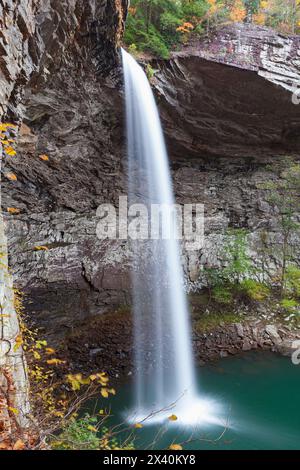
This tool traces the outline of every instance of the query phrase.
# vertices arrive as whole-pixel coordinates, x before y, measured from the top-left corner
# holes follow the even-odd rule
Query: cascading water
[[[170,236],[158,236],[147,240],[149,233],[144,232],[141,238],[132,242],[134,263],[132,275],[133,304],[135,324],[136,407],[135,412],[136,419],[144,418],[152,413],[164,410],[156,415],[156,419],[165,419],[165,413],[170,414],[169,410],[175,404],[176,414],[181,422],[196,422],[204,411],[203,406],[196,397],[196,388],[187,302],[184,291],[179,246],[174,233],[174,218],[170,217],[162,210],[164,227]],[[129,204],[142,214],[147,209],[148,215],[156,204],[166,209],[174,205],[174,199],[166,149],[158,111],[150,85],[144,71],[126,51],[122,50],[125,83],[128,153]]]

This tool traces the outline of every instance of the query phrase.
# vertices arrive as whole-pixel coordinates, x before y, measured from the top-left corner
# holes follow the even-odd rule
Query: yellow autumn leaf
[[[21,335],[20,334],[16,336],[15,341],[15,347],[20,347],[22,345],[23,341],[23,339]]]
[[[173,444],[169,446],[169,450],[183,450],[182,446],[178,444]]]
[[[0,131],[5,131],[9,128],[16,128],[17,126],[11,123],[0,123]]]
[[[94,381],[98,378],[97,374],[93,374],[89,376],[89,377],[91,381]]]
[[[12,148],[14,147],[8,146],[4,148],[5,153],[10,156],[15,156],[17,152]]]
[[[43,340],[37,340],[35,344],[36,348],[39,349],[43,349],[41,348],[47,346],[47,341]]]
[[[8,213],[14,214],[18,214],[20,213],[20,209],[11,207],[8,207],[7,210]]]
[[[177,421],[178,419],[178,417],[174,414],[173,414],[167,418],[171,421]]]
[[[10,411],[16,415],[20,414],[19,413],[19,410],[13,407],[9,406],[8,409]]]
[[[36,251],[47,251],[49,250],[48,247],[44,246],[35,246],[34,249]]]
[[[34,350],[33,355],[36,360],[40,360],[41,359],[41,355],[36,351],[35,352]]]
[[[101,388],[101,394],[104,398],[108,398],[109,394],[107,389],[105,388]]]
[[[44,154],[40,155],[39,154],[39,158],[44,161],[49,161],[49,159],[48,155]]]
[[[97,428],[93,426],[89,425],[88,427],[87,425],[87,429],[93,432],[98,432]]]
[[[12,181],[17,181],[17,177],[14,173],[10,172],[8,173],[7,174],[6,172],[5,177],[8,179]]]
[[[102,376],[99,378],[99,382],[103,385],[105,386],[109,382],[109,378],[104,376]]]
[[[77,380],[73,375],[69,374],[68,376],[67,374],[67,379],[70,383],[73,391],[80,390],[81,386],[80,381]]]
[[[133,426],[137,429],[139,429],[143,428],[143,425],[141,423],[137,423]]]

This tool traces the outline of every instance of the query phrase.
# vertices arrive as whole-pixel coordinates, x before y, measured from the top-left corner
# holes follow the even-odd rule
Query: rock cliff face
[[[66,315],[69,326],[79,313],[84,316],[92,310],[89,304],[97,306],[83,262],[86,255],[95,260],[101,255],[97,249],[92,255],[95,234],[94,225],[89,222],[94,214],[94,209],[111,194],[113,179],[116,192],[121,178],[119,145],[123,138],[123,130],[120,123],[122,104],[119,91],[122,75],[119,65],[118,49],[127,11],[127,0],[16,0],[0,0],[0,11],[3,22],[1,30],[1,114],[4,120],[23,121],[19,133],[18,156],[13,160],[6,159],[1,166],[3,175],[10,169],[17,174],[18,180],[14,186],[2,180],[2,208],[15,207],[21,210],[20,218],[8,218],[9,250],[16,283],[29,293],[29,300],[34,302],[31,311],[37,302],[39,311],[45,313],[47,326],[51,320],[51,310],[57,318],[56,327],[64,324]],[[49,246],[50,256],[34,254],[34,247],[42,241]],[[49,163],[45,163],[39,158],[39,154],[49,154]],[[80,244],[81,235],[84,241]]]
[[[169,139],[170,154],[177,161],[208,156],[212,160],[219,156],[261,158],[298,151],[300,146],[300,124],[299,109],[292,101],[292,95],[300,86],[300,37],[285,38],[265,28],[246,25],[232,25],[216,34],[208,40],[188,46],[178,53],[174,54],[170,61],[155,61],[152,66],[158,70],[155,81],[161,108],[165,131]]]
[[[19,117],[24,109],[22,104],[22,100],[25,86],[30,82],[29,88],[35,90],[52,80],[50,76],[59,70],[66,68],[72,64],[74,71],[94,66],[97,71],[107,73],[117,64],[117,47],[123,31],[127,10],[127,0],[0,0],[0,15],[1,27],[0,36],[1,92],[0,115],[5,114],[12,118]]]
[[[13,117],[24,113],[17,157],[5,162],[6,168],[18,175],[18,182],[3,182],[3,208],[14,207],[21,209],[20,215],[7,215],[10,261],[16,282],[27,294],[29,309],[46,331],[60,335],[72,329],[79,320],[108,311],[130,302],[128,274],[130,255],[125,242],[102,242],[96,238],[96,209],[102,202],[117,203],[119,195],[126,193],[126,165],[124,161],[124,134],[122,76],[117,58],[116,47],[126,8],[125,1],[80,1],[50,2],[45,0],[40,2],[39,22],[31,40],[30,57],[38,57],[28,84],[25,88],[21,78],[12,85],[6,77],[5,93],[10,99],[7,114]],[[161,112],[171,157],[176,196],[179,203],[196,202],[206,203],[206,236],[204,249],[199,252],[187,254],[183,260],[189,287],[194,290],[202,283],[199,274],[202,263],[216,263],[217,247],[222,245],[222,234],[228,226],[246,226],[250,231],[255,259],[261,231],[266,230],[276,238],[277,225],[258,183],[278,177],[275,170],[270,170],[269,165],[282,162],[286,154],[296,158],[300,148],[299,131],[300,127],[299,108],[291,102],[294,83],[299,83],[299,38],[284,38],[264,28],[254,28],[240,25],[223,30],[210,39],[190,46],[167,61],[153,61],[152,65],[156,71],[153,82]],[[48,250],[36,251],[35,246],[46,246]],[[43,153],[50,157],[47,162],[39,158]]]

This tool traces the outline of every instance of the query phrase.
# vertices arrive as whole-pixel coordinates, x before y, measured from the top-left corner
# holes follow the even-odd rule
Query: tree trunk
[[[0,448],[13,446],[14,442],[20,439],[24,441],[24,435],[30,423],[29,418],[30,409],[29,398],[29,384],[27,374],[26,360],[24,354],[21,344],[20,329],[17,314],[14,307],[14,296],[12,279],[8,269],[7,242],[5,234],[3,215],[1,211],[0,216]]]

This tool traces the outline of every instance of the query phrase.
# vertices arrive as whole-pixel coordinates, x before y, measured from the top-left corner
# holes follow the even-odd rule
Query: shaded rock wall
[[[120,159],[115,157],[120,142],[123,138],[123,130],[118,123],[118,116],[122,111],[119,90],[122,75],[119,68],[118,48],[127,11],[127,0],[16,0],[2,0],[0,4],[2,26],[0,39],[1,81],[1,113],[5,119],[23,122],[19,130],[18,154],[15,159],[5,159],[1,172],[14,171],[18,178],[15,185],[2,181],[2,208],[15,207],[21,210],[21,217],[14,219],[9,217],[7,230],[9,234],[10,256],[16,283],[29,293],[30,311],[35,311],[34,304],[44,311],[46,326],[52,321],[50,311],[57,320],[56,326],[63,324],[67,314],[69,325],[77,314],[85,315],[91,309],[90,304],[97,306],[97,292],[94,297],[83,261],[86,252],[91,253],[95,231],[91,232],[92,241],[86,241],[89,236],[88,221],[90,212],[111,194],[111,186],[107,180],[114,177],[116,188],[120,177]],[[33,249],[38,244],[52,245],[49,254],[55,253],[55,261],[51,264],[46,255],[39,256]],[[49,154],[49,163],[45,163],[38,157],[42,154]],[[85,240],[83,248],[79,242],[82,236]]]
[[[266,28],[236,24],[224,29],[208,40],[188,46],[178,53],[174,53],[170,61],[154,61],[153,66],[156,71],[154,83],[159,99],[160,108],[172,158],[178,160],[185,161],[202,156],[217,157],[221,156],[261,158],[292,152],[299,152],[300,144],[300,126],[299,107],[292,103],[292,94],[300,85],[300,37],[285,38]]]
[[[0,40],[0,63],[1,67],[0,88],[1,92],[0,115],[6,113],[11,118],[15,118],[22,114],[22,99],[25,85],[30,81],[31,87],[36,89],[46,83],[53,72],[64,67],[71,61],[80,69],[85,66],[92,60],[98,71],[109,72],[117,61],[117,46],[123,30],[127,9],[127,0],[0,0],[0,19],[1,23]]]

